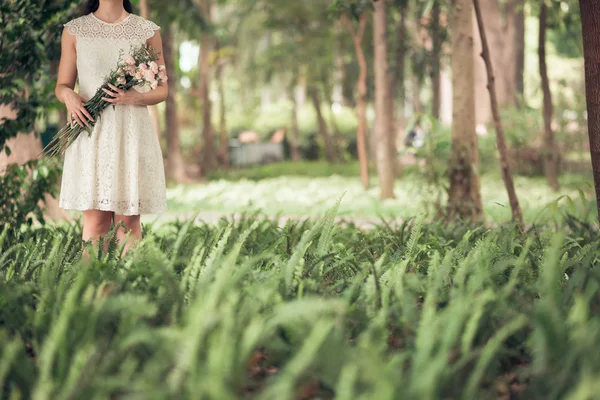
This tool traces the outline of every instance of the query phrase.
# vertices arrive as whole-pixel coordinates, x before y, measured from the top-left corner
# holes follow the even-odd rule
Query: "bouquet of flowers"
[[[104,109],[111,104],[102,98],[106,96],[104,89],[108,89],[110,84],[124,90],[128,90],[135,86],[149,86],[155,90],[160,82],[167,82],[166,67],[157,65],[158,55],[153,48],[146,44],[132,50],[132,54],[119,61],[116,69],[109,74],[104,83],[90,100],[83,105],[93,118],[89,127],[68,123],[60,130],[46,147],[44,151],[49,157],[53,157],[64,152],[79,136],[85,130],[90,136],[96,122]]]

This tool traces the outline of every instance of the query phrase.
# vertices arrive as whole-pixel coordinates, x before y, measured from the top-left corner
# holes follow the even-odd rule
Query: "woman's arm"
[[[61,55],[58,73],[57,83],[55,89],[55,94],[59,101],[67,106],[68,114],[68,118],[71,123],[76,122],[82,126],[84,125],[89,126],[89,121],[93,121],[92,117],[88,112],[83,105],[85,100],[78,95],[74,90],[75,83],[77,75],[76,37],[68,33],[68,28],[64,28],[61,40]]]
[[[112,97],[107,97],[103,99],[114,104],[123,104],[144,105],[148,106],[160,103],[166,100],[168,96],[168,86],[167,82],[160,82],[157,87],[157,88],[145,93],[141,93],[133,88],[127,91],[118,88],[112,85],[109,85],[112,91],[104,89],[104,91]],[[160,65],[165,65],[163,54],[162,41],[159,31],[156,31],[153,37],[147,40],[147,44],[155,49],[156,52],[159,53],[159,58],[156,62]]]

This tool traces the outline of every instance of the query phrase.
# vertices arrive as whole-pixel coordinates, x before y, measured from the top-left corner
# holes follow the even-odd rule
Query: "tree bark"
[[[202,129],[203,145],[203,173],[213,169],[217,166],[217,160],[214,142],[214,133],[211,119],[212,107],[212,102],[210,98],[211,74],[210,58],[213,51],[213,38],[207,33],[203,33],[200,42],[200,88],[203,113],[203,125]],[[200,7],[207,24],[211,24],[211,0],[200,0]]]
[[[148,107],[148,108],[154,128],[156,132],[160,137],[161,130],[159,120],[157,107],[153,105]],[[140,0],[139,4],[140,14],[144,18],[149,20],[149,13],[148,0]]]
[[[297,162],[301,161],[300,151],[299,146],[300,138],[300,132],[298,120],[298,103],[296,93],[296,87],[297,79],[294,79],[292,84],[290,88],[290,98],[292,102],[291,119],[290,123],[291,125],[291,139],[290,137],[291,156],[293,161]]]
[[[525,0],[515,0],[516,4],[515,28],[514,33],[515,44],[514,45],[516,54],[515,67],[515,87],[517,99],[517,105],[524,106],[524,81],[525,59]]]
[[[538,52],[540,73],[543,95],[544,138],[543,154],[544,166],[544,171],[548,184],[553,190],[558,191],[560,187],[558,180],[558,172],[559,156],[552,128],[553,108],[552,99],[547,70],[546,57],[546,42],[547,20],[547,5],[542,1],[540,5],[539,26],[539,33]]]
[[[177,100],[177,96],[179,80],[176,60],[178,59],[174,41],[173,33],[169,25],[165,24],[162,31],[163,53],[169,77],[169,95],[166,101],[165,108],[166,131],[167,153],[167,164],[166,173],[167,179],[180,183],[190,181],[185,170],[185,163],[182,156],[180,140],[180,135]]]
[[[219,95],[219,145],[220,143],[219,155],[220,161],[223,166],[228,167],[229,165],[229,138],[227,130],[226,109],[225,92],[223,78],[223,71],[225,67],[225,60],[219,60],[216,70],[216,77]]]
[[[397,108],[396,115],[397,134],[400,138],[404,137],[406,120],[405,111],[406,94],[405,83],[406,56],[407,50],[407,24],[406,24],[408,9],[408,0],[402,2],[400,6],[400,19],[396,28],[397,37],[396,60],[396,67],[393,75],[391,87],[391,97],[398,100],[400,104]]]
[[[586,98],[588,115],[588,131],[590,146],[590,151],[593,170],[598,212],[600,219],[600,3],[595,0],[579,0],[581,18],[585,65]]]
[[[442,42],[440,20],[440,8],[441,10],[440,0],[434,0],[432,11],[432,27],[431,31],[432,39],[432,60],[431,69],[432,91],[432,115],[435,119],[440,120],[441,92],[441,60]]]
[[[478,171],[479,158],[476,132],[475,113],[475,64],[473,40],[473,13],[471,0],[457,0],[454,7],[452,18],[452,55],[451,60],[452,66],[453,106],[451,158],[448,171],[450,183],[448,206],[448,215],[454,219],[467,219],[473,221],[481,220],[483,216],[483,211]]]
[[[524,223],[518,199],[516,193],[513,179],[508,158],[508,153],[505,139],[503,126],[500,117],[498,101],[495,88],[493,68],[485,31],[479,0],[473,0],[482,46],[482,57],[486,66],[488,81],[488,88],[493,117],[496,131],[497,145],[499,153],[501,170],[503,179],[507,192],[511,209],[513,221],[517,224],[521,231],[524,232]]]
[[[503,10],[500,0],[480,0],[480,6],[483,11],[484,22],[486,35],[489,39],[488,45],[494,51],[491,55],[491,61],[493,68],[497,75],[496,80],[496,89],[498,104],[502,108],[516,105],[516,98],[515,71],[516,67],[515,31],[516,11],[515,0],[507,1]],[[488,123],[493,117],[490,112],[491,106],[488,98],[481,98],[476,101],[477,123]],[[486,67],[483,62],[477,62],[476,67],[476,94],[483,94],[487,85],[487,74]],[[481,51],[482,45],[478,34],[475,39],[477,53]]]
[[[358,32],[356,32],[347,15],[342,15],[342,20],[349,32],[352,38],[359,66],[359,77],[356,83],[356,89],[358,94],[356,102],[356,110],[358,122],[357,135],[357,151],[359,160],[361,180],[364,188],[368,189],[370,185],[368,167],[368,159],[366,145],[367,117],[366,118],[367,98],[367,77],[368,69],[366,60],[362,46],[362,41],[366,30],[367,20],[367,13],[363,12],[360,16]]]
[[[374,23],[373,42],[375,58],[374,66],[375,82],[375,111],[376,115],[375,128],[375,134],[377,142],[377,149],[376,153],[377,161],[377,166],[380,188],[380,197],[382,200],[390,198],[394,198],[394,160],[390,150],[392,146],[391,140],[393,136],[393,122],[391,112],[389,105],[389,83],[388,76],[387,43],[386,27],[387,23],[386,14],[386,0],[373,1],[374,9]]]
[[[327,125],[322,113],[321,106],[321,101],[318,93],[318,89],[314,87],[309,88],[309,92],[318,120],[319,132],[324,142],[327,161],[331,163],[335,162],[335,155],[332,140],[328,132]]]

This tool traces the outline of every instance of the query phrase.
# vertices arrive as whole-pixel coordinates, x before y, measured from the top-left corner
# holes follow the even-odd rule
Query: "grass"
[[[373,187],[365,192],[352,167],[342,170],[343,175],[329,176],[333,169],[343,167],[324,164],[315,165],[307,164],[279,164],[232,172],[223,179],[212,180],[205,184],[173,187],[168,190],[169,211],[173,214],[208,211],[228,213],[241,212],[259,212],[269,215],[311,216],[320,215],[335,205],[336,198],[345,195],[339,207],[339,215],[346,217],[376,218],[382,216],[387,218],[404,219],[427,212],[433,213],[432,204],[439,198],[443,205],[445,198],[434,188],[428,187],[420,175],[408,173],[396,182],[395,193],[397,198],[380,202],[376,179],[372,181]],[[515,177],[516,188],[527,223],[546,223],[555,219],[558,204],[564,204],[580,217],[590,221],[595,220],[596,216],[592,193],[591,178],[574,175],[561,177],[563,188],[560,193],[553,193],[542,178]],[[510,210],[504,185],[498,175],[489,174],[482,177],[482,193],[486,218],[493,223],[503,223],[510,220]],[[311,176],[299,176],[306,172]],[[290,175],[274,176],[291,172]],[[292,173],[296,167],[297,174]]]
[[[144,241],[122,260],[118,246],[111,239],[107,252],[93,253],[89,262],[81,262],[80,227],[74,224],[17,230],[6,227],[0,236],[0,384],[3,398],[62,399],[201,399],[474,399],[511,398],[589,400],[599,393],[600,371],[600,284],[598,231],[583,221],[568,217],[559,234],[541,226],[522,237],[510,227],[487,230],[480,227],[446,226],[415,220],[394,229],[383,225],[369,232],[333,224],[334,209],[318,222],[288,223],[285,227],[253,218],[207,226],[173,221],[158,228],[146,224]]]

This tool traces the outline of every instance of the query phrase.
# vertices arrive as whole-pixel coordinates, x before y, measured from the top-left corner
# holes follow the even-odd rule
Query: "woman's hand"
[[[139,94],[140,93],[133,89],[126,91],[115,86],[111,84],[107,84],[113,91],[104,88],[103,91],[112,97],[103,97],[103,100],[113,104],[127,104],[131,105],[138,104]]]
[[[63,99],[68,111],[69,119],[72,126],[75,122],[82,126],[89,126],[89,122],[94,120],[90,113],[86,110],[84,106],[85,100],[77,93],[73,90],[69,88],[64,88],[62,95]]]

